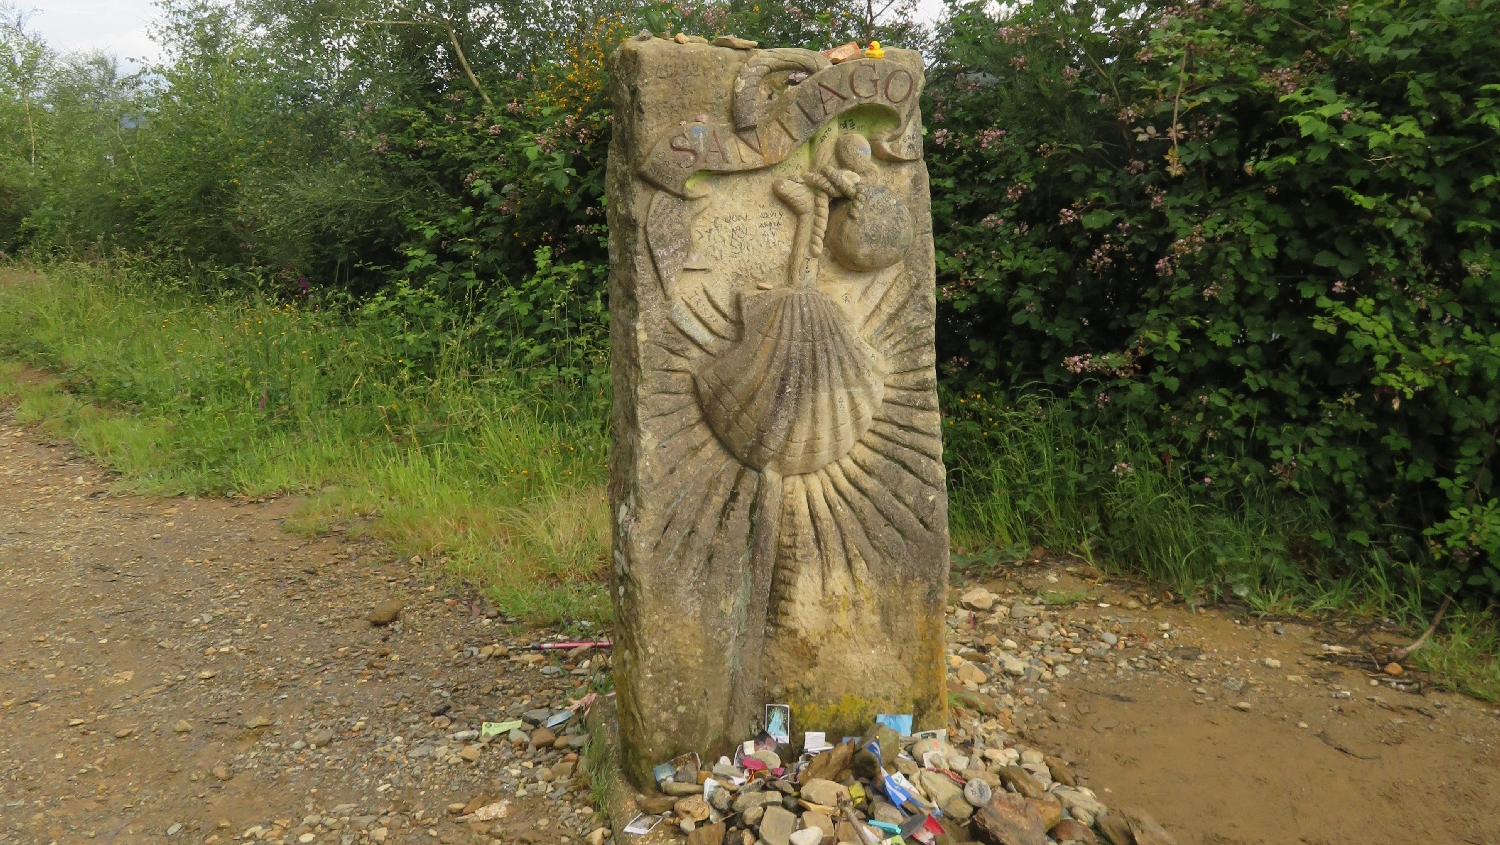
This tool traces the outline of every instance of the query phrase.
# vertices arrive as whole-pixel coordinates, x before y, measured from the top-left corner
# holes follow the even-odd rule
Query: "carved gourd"
[[[901,260],[914,239],[914,221],[905,201],[894,191],[879,182],[880,174],[873,161],[870,142],[861,134],[847,134],[837,141],[837,157],[841,166],[861,177],[851,202],[839,203],[830,212],[824,243],[839,263],[856,272],[872,272],[893,266]]]

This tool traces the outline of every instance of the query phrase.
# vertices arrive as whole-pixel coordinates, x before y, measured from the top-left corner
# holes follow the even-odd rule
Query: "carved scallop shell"
[[[883,378],[874,351],[856,334],[837,305],[818,289],[800,288],[767,292],[745,302],[744,337],[695,377],[698,398],[709,425],[734,456],[755,470],[771,470],[785,476],[813,472],[845,456],[868,430],[883,393]]]

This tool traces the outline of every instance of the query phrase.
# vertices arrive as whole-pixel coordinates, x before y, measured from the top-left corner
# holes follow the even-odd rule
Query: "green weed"
[[[1082,602],[1090,601],[1092,597],[1089,591],[1082,589],[1044,591],[1039,596],[1046,605],[1054,607],[1073,605]]]
[[[1297,496],[1263,490],[1231,497],[1207,495],[1147,448],[1147,439],[1129,431],[1110,431],[1083,426],[1063,408],[1036,396],[1010,406],[969,395],[950,398],[947,419],[954,571],[966,578],[981,578],[1035,546],[1080,557],[1104,571],[1166,585],[1196,603],[1239,601],[1256,613],[1280,616],[1357,615],[1389,617],[1416,631],[1427,625],[1423,572],[1411,565],[1398,565],[1376,552],[1348,561],[1314,540],[1327,519]],[[1445,622],[1446,629],[1420,654],[1418,664],[1432,669],[1451,687],[1492,700],[1500,696],[1500,636],[1493,613],[1472,611]],[[1087,597],[1048,592],[1041,597],[1050,604],[1065,604]]]

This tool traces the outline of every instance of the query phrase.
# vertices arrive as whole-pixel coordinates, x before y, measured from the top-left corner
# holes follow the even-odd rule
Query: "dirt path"
[[[577,842],[594,827],[585,784],[573,776],[578,719],[555,729],[564,748],[539,749],[499,741],[479,750],[466,733],[482,721],[565,707],[584,692],[591,672],[586,654],[562,664],[523,649],[532,637],[425,580],[419,567],[392,561],[374,546],[286,535],[278,525],[291,506],[110,496],[105,473],[14,426],[0,424],[0,843],[226,842],[237,838],[293,842]],[[505,817],[487,824],[454,823],[448,806],[499,797],[507,801]],[[407,603],[398,623],[379,629],[363,619],[372,608],[395,597]],[[510,653],[491,657],[497,643]]]
[[[598,824],[577,771],[578,719],[557,727],[551,743],[533,729],[480,747],[469,734],[485,720],[546,719],[585,693],[608,658],[589,652],[543,658],[526,647],[546,634],[510,624],[465,594],[448,595],[421,568],[338,534],[308,541],[280,530],[292,504],[150,499],[110,494],[107,474],[15,425],[0,423],[0,843],[284,842],[353,844],[371,842],[578,843]],[[957,735],[1006,731],[1061,757],[1111,807],[1147,809],[1184,843],[1404,843],[1412,839],[1500,845],[1500,710],[1431,690],[1409,674],[1394,680],[1323,643],[1364,651],[1384,634],[1267,623],[1140,602],[1081,567],[1040,561],[996,574],[993,605],[975,612],[955,604],[949,620],[952,681],[1000,712],[993,719],[955,710]],[[406,603],[398,624],[376,628],[364,617],[391,598]],[[458,821],[456,810],[502,802],[506,815],[488,822]],[[1053,601],[1085,593],[1089,601],[1048,606]]]
[[[1457,695],[1433,692],[1430,684],[1409,672],[1392,679],[1368,655],[1407,641],[1398,632],[1263,622],[1224,612],[1192,613],[1180,605],[1147,607],[1117,586],[1090,580],[1088,567],[1055,564],[1017,568],[988,584],[1008,611],[989,627],[982,612],[956,637],[979,646],[969,657],[983,664],[984,638],[1010,639],[1018,651],[1057,655],[1056,666],[1070,667],[1066,677],[1015,683],[1009,693],[1017,699],[1016,728],[1029,739],[1076,766],[1107,805],[1145,808],[1183,843],[1401,845],[1413,841],[1498,845],[1500,837],[1500,710]],[[1012,611],[1018,598],[1086,591],[1093,599],[1055,610],[1027,603],[1038,614],[1019,621]]]

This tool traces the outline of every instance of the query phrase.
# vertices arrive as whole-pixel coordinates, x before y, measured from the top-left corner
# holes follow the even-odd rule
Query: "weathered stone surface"
[[[713,45],[719,47],[724,47],[741,50],[750,50],[758,47],[758,42],[731,36],[719,36],[712,41]]]
[[[801,785],[801,796],[807,800],[820,805],[837,808],[841,802],[849,801],[849,791],[847,787],[831,781],[822,779],[809,779]]]
[[[1121,813],[1110,813],[1096,818],[1096,825],[1111,845],[1135,845],[1135,840],[1129,822]]]
[[[760,837],[770,845],[788,845],[790,835],[796,830],[798,821],[795,814],[779,806],[768,806],[761,820],[760,827]]]
[[[610,60],[615,121],[608,173],[614,405],[610,495],[614,537],[611,587],[618,623],[616,667],[624,771],[638,785],[648,784],[650,767],[690,749],[715,758],[755,731],[767,703],[792,703],[794,728],[856,736],[878,712],[913,713],[918,729],[945,726],[943,630],[947,544],[946,494],[934,366],[934,269],[927,173],[921,159],[921,54],[892,49],[879,59],[853,57],[839,64],[805,49],[750,50],[650,39],[624,43]]]
[[[990,845],[1047,845],[1048,839],[1046,826],[1038,810],[1023,797],[1010,793],[995,794],[989,804],[982,808],[975,814],[972,824],[976,837]]]
[[[710,817],[710,807],[707,801],[699,795],[681,798],[674,805],[674,811],[679,818],[689,819],[695,822],[702,822]]]
[[[865,736],[861,741],[861,747],[867,747],[871,741],[877,742],[880,749],[880,765],[887,769],[892,768],[901,749],[901,738],[899,733],[893,729],[883,724],[875,723],[870,726]]]
[[[1127,814],[1129,827],[1135,839],[1136,845],[1177,845],[1176,840],[1149,815],[1139,811],[1132,811]]]
[[[1064,819],[1052,829],[1051,834],[1058,843],[1087,843],[1087,845],[1094,845],[1096,840],[1089,828],[1078,821],[1073,819]]]
[[[1045,795],[1040,798],[1027,799],[1028,803],[1037,809],[1043,820],[1045,827],[1049,830],[1059,823],[1063,818],[1063,806],[1058,800],[1050,795]]]
[[[1075,789],[1059,787],[1052,792],[1053,796],[1057,798],[1072,816],[1087,826],[1092,824],[1096,818],[1103,816],[1108,812],[1105,805],[1081,791]]]
[[[833,835],[835,828],[832,817],[820,812],[812,811],[806,811],[801,814],[801,822],[804,829],[818,828],[823,834],[823,838],[827,838]]]
[[[938,772],[929,770],[923,770],[918,773],[917,783],[937,807],[942,807],[953,798],[962,796],[962,787],[955,784],[944,775]]]
[[[838,775],[849,767],[855,748],[854,742],[840,744],[833,749],[819,754],[813,757],[803,775],[803,779],[821,779],[839,781]]]
[[[1029,798],[1038,798],[1045,794],[1045,788],[1030,773],[1018,766],[1008,766],[1001,769],[998,773],[1002,783],[1013,788],[1022,795]]]
[[[366,619],[373,625],[379,627],[389,625],[396,622],[406,603],[403,599],[395,598],[383,602],[375,607],[367,614]]]
[[[722,845],[725,839],[726,825],[722,821],[711,824],[698,826],[687,835],[686,845]]]
[[[967,781],[963,791],[964,799],[975,807],[982,807],[991,800],[993,793],[992,787],[985,780],[974,778]]]

